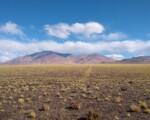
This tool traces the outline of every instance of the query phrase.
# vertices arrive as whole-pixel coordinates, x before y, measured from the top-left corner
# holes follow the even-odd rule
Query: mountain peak
[[[72,55],[67,53],[68,54],[65,54],[52,51],[41,51],[43,52],[39,52],[28,55],[27,56],[38,58],[40,58],[52,55],[58,55],[63,57],[67,57]]]

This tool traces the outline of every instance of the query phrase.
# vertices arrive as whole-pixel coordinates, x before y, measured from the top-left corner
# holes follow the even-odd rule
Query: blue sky
[[[93,0],[62,0],[6,0],[1,0],[0,3],[0,62],[12,59],[16,57],[40,51],[47,50],[51,50],[59,52],[76,54],[91,53],[97,53],[106,55],[115,59],[121,59],[129,57],[144,55],[150,55],[150,14],[150,1],[148,0]]]

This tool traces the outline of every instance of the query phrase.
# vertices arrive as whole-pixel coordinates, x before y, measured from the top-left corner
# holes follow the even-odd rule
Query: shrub
[[[36,113],[33,111],[32,110],[29,114],[29,117],[32,118],[36,118]]]
[[[104,100],[106,101],[110,101],[111,100],[111,96],[109,95],[105,97]]]
[[[49,109],[50,109],[48,105],[43,105],[41,109],[38,110],[43,111],[49,111]]]
[[[150,109],[149,108],[145,109],[144,113],[145,112],[146,113],[150,113]]]
[[[4,109],[0,109],[0,112],[4,112],[5,110]]]
[[[144,102],[140,101],[139,103],[141,107],[145,109],[149,107],[148,106],[146,102]]]
[[[69,109],[74,109],[78,110],[82,108],[81,107],[80,103],[71,103],[69,107]]]
[[[87,115],[87,117],[88,119],[86,120],[99,120],[99,115],[97,113],[93,112],[90,111]]]
[[[119,120],[119,118],[120,117],[116,116],[115,115],[114,120]]]
[[[22,104],[24,103],[24,99],[23,98],[19,98],[18,101],[21,105]]]
[[[134,105],[131,105],[130,107],[132,112],[141,112],[141,110],[138,106]]]
[[[120,103],[122,99],[120,98],[122,97],[116,97],[115,100],[116,103]]]

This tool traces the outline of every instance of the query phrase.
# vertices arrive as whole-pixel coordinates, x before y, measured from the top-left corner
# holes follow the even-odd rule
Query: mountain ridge
[[[20,64],[91,64],[106,63],[110,63],[114,62],[114,60],[110,58],[103,55],[97,54],[93,53],[95,54],[88,54],[74,55],[67,53],[60,53],[52,51],[41,51],[43,52],[39,52],[28,55],[22,56],[6,62],[2,63],[3,64],[13,65]]]
[[[51,51],[40,51],[42,52],[38,52],[23,56],[15,58],[15,59],[1,63],[1,65],[18,65],[35,64],[94,64],[107,63],[111,63],[115,64],[119,63],[124,64],[139,64],[146,63],[146,64],[150,63],[150,56],[141,56],[129,58],[118,61],[112,59],[103,55],[94,53],[92,54],[85,54],[75,55],[68,53],[62,53]]]
[[[138,57],[134,57],[126,59],[124,59],[117,62],[120,63],[131,63],[135,64],[138,63],[136,64],[145,63],[150,63],[150,56],[136,56]]]

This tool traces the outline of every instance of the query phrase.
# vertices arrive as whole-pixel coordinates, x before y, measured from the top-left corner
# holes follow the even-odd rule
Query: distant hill
[[[91,64],[106,63],[110,63],[114,62],[114,60],[108,57],[98,54],[84,54],[78,55],[66,54],[50,51],[41,51],[43,52],[39,52],[32,54],[20,57],[17,58],[6,62],[2,64],[10,65],[25,64]]]
[[[135,57],[127,59],[124,59],[117,62],[120,63],[132,63],[130,64],[134,63],[134,64],[138,63],[136,64],[141,63],[150,63],[150,56],[138,56],[140,57]]]

